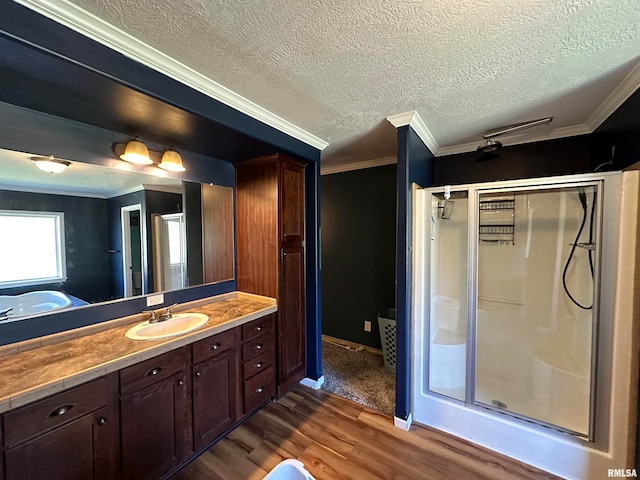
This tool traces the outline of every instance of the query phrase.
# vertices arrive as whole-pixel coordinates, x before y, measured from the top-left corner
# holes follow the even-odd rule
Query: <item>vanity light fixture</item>
[[[127,143],[123,153],[119,155],[121,159],[134,164],[141,165],[148,165],[153,163],[149,155],[149,151],[146,145],[141,141],[140,137],[136,137]]]
[[[142,165],[155,165],[164,170],[174,172],[180,172],[185,171],[180,154],[172,146],[163,152],[150,150],[140,138],[136,136],[135,138],[127,143],[119,142],[112,143],[112,150],[116,157],[133,164]]]
[[[52,155],[48,157],[30,157],[30,160],[34,161],[36,165],[39,169],[48,173],[60,173],[64,171],[70,164],[70,162],[56,159]]]
[[[175,147],[171,147],[166,151],[164,153],[161,162],[158,167],[168,171],[179,172],[186,171],[182,164],[182,159],[180,155],[174,148]]]

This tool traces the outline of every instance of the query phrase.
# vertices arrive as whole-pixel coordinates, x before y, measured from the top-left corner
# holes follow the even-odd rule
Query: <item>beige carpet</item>
[[[365,351],[353,351],[323,340],[322,345],[322,364],[325,380],[322,389],[384,413],[393,416],[395,407],[395,376],[384,369],[383,356]]]

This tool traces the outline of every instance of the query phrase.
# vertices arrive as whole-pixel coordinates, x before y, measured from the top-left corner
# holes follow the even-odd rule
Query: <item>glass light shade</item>
[[[137,138],[130,141],[126,145],[124,153],[120,157],[121,159],[126,161],[132,163],[140,165],[148,165],[153,163],[149,156],[149,152],[147,146],[140,140]]]
[[[52,155],[50,158],[42,157],[33,157],[32,159],[40,170],[44,171],[48,173],[60,173],[64,171],[70,164],[70,162],[55,159]]]
[[[182,159],[179,153],[175,149],[171,148],[163,153],[161,163],[157,166],[163,169],[174,172],[186,171],[182,164]]]

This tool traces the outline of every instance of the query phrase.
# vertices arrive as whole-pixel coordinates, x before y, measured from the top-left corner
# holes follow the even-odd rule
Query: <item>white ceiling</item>
[[[395,130],[385,118],[413,110],[420,115],[422,137],[436,155],[472,150],[481,143],[483,133],[511,124],[553,115],[553,123],[502,140],[510,144],[591,132],[640,85],[640,2],[636,0],[474,0],[459,2],[448,0],[324,0],[306,1],[276,0],[78,0],[17,0],[93,38],[323,150],[322,159],[323,171],[360,161],[364,165],[387,161],[396,154]]]
[[[141,170],[145,167],[132,166],[126,162],[114,161],[112,166],[108,167],[78,162],[72,162],[64,172],[57,174],[51,174],[38,169],[35,164],[30,158],[37,155],[26,153],[0,149],[0,170],[2,174],[0,181],[0,189],[77,196],[85,196],[99,198],[109,198],[144,189],[165,191],[175,193],[182,193],[181,181],[165,177],[164,171],[146,166],[146,171],[157,174],[143,173],[133,170],[137,168]]]

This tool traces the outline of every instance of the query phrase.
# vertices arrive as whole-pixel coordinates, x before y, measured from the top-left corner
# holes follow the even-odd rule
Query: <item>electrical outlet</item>
[[[147,307],[149,307],[163,304],[164,302],[164,296],[161,292],[160,294],[151,295],[147,296],[146,300],[147,302]]]
[[[364,331],[369,332],[371,332],[371,327],[372,329],[371,322],[372,321],[364,321]]]

